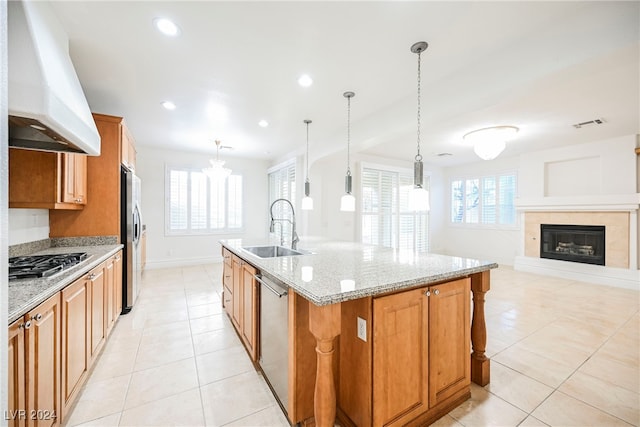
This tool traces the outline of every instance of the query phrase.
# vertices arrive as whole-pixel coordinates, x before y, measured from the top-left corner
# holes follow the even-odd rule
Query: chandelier
[[[210,159],[210,168],[205,168],[201,171],[211,178],[215,180],[224,180],[231,174],[232,170],[224,167],[225,161],[219,159],[219,151],[221,142],[219,140],[215,140],[216,148],[216,159]]]

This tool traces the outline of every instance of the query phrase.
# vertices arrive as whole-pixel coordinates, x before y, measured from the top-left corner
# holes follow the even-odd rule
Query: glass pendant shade
[[[340,210],[346,212],[354,212],[355,208],[356,200],[354,196],[350,194],[346,194],[341,197]]]
[[[410,210],[415,211],[422,212],[430,210],[429,196],[429,192],[425,189],[421,187],[413,187],[409,195],[409,206]]]
[[[305,183],[305,195],[302,200],[301,203],[301,209],[304,210],[313,210],[313,199],[309,196],[310,192],[310,184],[308,180]]]

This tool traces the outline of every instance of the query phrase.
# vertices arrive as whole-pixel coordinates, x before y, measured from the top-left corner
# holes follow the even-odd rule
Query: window
[[[516,226],[516,212],[514,202],[516,190],[516,173],[507,173],[502,175],[471,178],[456,178],[451,181],[451,222],[458,224],[497,226]]]
[[[289,200],[295,207],[296,185],[296,180],[295,161],[290,161],[271,170],[268,175],[269,185],[269,207],[276,200],[281,198]],[[274,231],[278,237],[282,234],[284,242],[291,242],[292,236],[292,223],[285,221],[282,222],[278,221],[274,226]],[[291,222],[293,214],[290,207],[285,203],[278,203],[272,207],[274,218],[290,220]]]
[[[382,168],[368,167],[362,167],[362,224],[361,228],[362,242],[389,247],[414,250],[420,252],[428,251],[428,212],[414,212],[409,209],[409,197],[413,184],[413,175],[411,170],[387,170]],[[425,189],[429,187],[428,177],[424,176]]]
[[[225,180],[215,180],[209,177],[200,170],[195,169],[167,167],[167,217],[166,226],[168,234],[197,234],[235,232],[241,231],[243,224],[243,206],[242,175],[231,175]]]

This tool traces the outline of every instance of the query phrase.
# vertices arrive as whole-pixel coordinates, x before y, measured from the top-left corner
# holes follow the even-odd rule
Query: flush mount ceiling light
[[[497,157],[506,147],[506,142],[514,138],[519,130],[516,126],[494,126],[475,130],[464,135],[463,140],[472,144],[474,148],[474,152],[483,160],[491,160]]]
[[[313,200],[310,196],[310,192],[309,169],[308,165],[309,163],[309,124],[313,122],[307,118],[303,121],[306,125],[306,176],[305,185],[304,189],[305,195],[302,200],[302,210],[313,210]]]
[[[421,41],[413,44],[409,50],[418,55],[417,78],[417,153],[414,159],[414,185],[409,198],[410,209],[416,211],[426,211],[430,210],[429,201],[429,193],[424,187],[424,178],[422,156],[420,152],[421,111],[421,53],[426,50],[428,46],[427,42]]]
[[[303,87],[308,87],[312,85],[313,84],[313,80],[312,79],[309,75],[305,74],[303,74],[303,75],[299,77],[298,82],[299,85]]]
[[[231,174],[232,170],[224,167],[225,161],[219,159],[219,151],[221,146],[221,142],[219,140],[215,140],[216,148],[216,159],[210,159],[211,166],[202,170],[206,175],[215,180],[224,180]]]
[[[161,104],[165,109],[170,110],[174,110],[176,109],[176,105],[173,102],[169,101],[165,101],[161,102]]]
[[[170,20],[166,18],[155,18],[153,21],[154,26],[163,34],[167,36],[174,37],[180,35],[180,29],[175,23]]]
[[[355,96],[355,92],[347,91],[342,95],[347,98],[347,171],[345,179],[345,195],[342,196],[340,206],[341,211],[351,212],[355,211],[355,197],[351,194],[352,190],[352,177],[350,169],[350,106],[351,98]]]
[[[259,126],[265,128],[263,127],[267,127],[269,126],[269,122],[265,120],[260,120],[258,123]]]

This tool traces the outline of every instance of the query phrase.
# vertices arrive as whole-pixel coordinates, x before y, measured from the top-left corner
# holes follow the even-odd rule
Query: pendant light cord
[[[350,104],[351,96],[349,96],[348,98],[347,96],[348,104],[348,116],[347,137],[347,175],[349,176],[351,175],[350,166]]]
[[[418,57],[417,80],[417,154],[415,157],[415,161],[422,161],[422,156],[420,153],[420,141],[421,119],[421,51],[418,51]]]
[[[308,183],[309,179],[309,123],[311,123],[311,121],[309,120],[305,120],[306,126],[306,149],[307,153],[306,158],[306,180]]]

